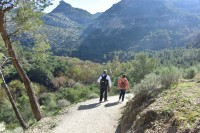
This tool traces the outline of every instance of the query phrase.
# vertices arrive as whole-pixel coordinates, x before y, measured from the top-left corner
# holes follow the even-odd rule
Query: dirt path
[[[123,107],[129,99],[131,99],[132,95],[130,94],[126,95],[126,97],[124,102],[118,102],[118,96],[109,97],[109,101],[101,103],[98,103],[98,99],[94,99],[79,103],[76,105],[66,110],[60,115],[53,119],[54,123],[54,124],[51,123],[48,128],[44,126],[38,127],[41,129],[34,130],[36,129],[29,131],[32,133],[40,132],[49,133],[115,133],[117,128],[119,118],[121,117],[121,111],[123,110],[122,106]]]

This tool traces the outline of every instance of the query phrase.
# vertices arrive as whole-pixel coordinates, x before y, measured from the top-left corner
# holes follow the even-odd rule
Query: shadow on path
[[[100,103],[92,103],[94,104],[84,105],[80,105],[78,108],[78,110],[86,110],[94,108],[100,106]]]
[[[114,106],[119,104],[119,102],[114,102],[112,103],[108,103],[103,106],[108,107]]]
[[[121,128],[119,123],[115,132],[116,133],[121,133]]]

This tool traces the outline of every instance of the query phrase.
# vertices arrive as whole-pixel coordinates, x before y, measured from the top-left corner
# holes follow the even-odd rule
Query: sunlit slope
[[[176,0],[174,4],[172,0],[132,0],[123,0],[116,4],[104,13],[97,19],[84,31],[84,35],[83,42],[80,47],[77,53],[80,58],[101,61],[106,58],[104,54],[118,50],[134,50],[134,51],[150,49],[151,50],[159,50],[164,48],[184,46],[194,41],[199,33],[200,14],[196,13],[198,10],[193,11],[184,7],[184,4],[180,5]],[[195,9],[198,9],[199,5],[196,4]],[[189,0],[185,0],[184,2],[189,2]]]

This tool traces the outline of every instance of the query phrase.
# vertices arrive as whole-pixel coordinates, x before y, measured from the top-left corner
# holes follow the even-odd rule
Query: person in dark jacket
[[[101,103],[103,99],[103,95],[104,97],[104,101],[108,101],[107,98],[108,91],[108,87],[112,88],[111,87],[111,83],[112,85],[110,77],[107,73],[107,70],[104,70],[102,75],[98,78],[97,82],[100,83],[100,97],[99,102]]]

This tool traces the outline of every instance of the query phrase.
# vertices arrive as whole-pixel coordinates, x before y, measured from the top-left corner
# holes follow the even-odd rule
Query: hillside
[[[168,133],[199,133],[200,117],[200,109],[199,105],[200,103],[199,96],[200,92],[199,90],[200,84],[193,81],[183,81],[177,85],[173,85],[170,89],[160,90],[156,90],[150,93],[146,93],[142,92],[137,95],[126,105],[119,127],[122,133],[128,132],[139,133],[144,132],[155,133],[159,133],[163,132]]]
[[[200,16],[199,14],[200,4],[199,0],[186,0],[182,1],[178,0],[153,0],[147,1],[143,0],[139,1],[133,0],[122,0],[122,1],[114,5],[104,13],[98,13],[93,15],[86,11],[81,9],[75,8],[63,1],[50,13],[44,15],[43,19],[45,25],[41,30],[47,37],[51,46],[52,51],[54,55],[65,56],[74,56],[84,60],[90,60],[99,62],[106,61],[108,53],[120,50],[125,51],[157,50],[167,48],[184,47],[193,42],[193,47],[199,47],[199,40],[198,38],[200,34],[199,30]]]
[[[139,1],[135,0],[122,0],[122,1],[114,5],[93,22],[92,23],[84,32],[83,41],[76,55],[82,59],[88,59],[96,61],[101,61],[105,60],[105,55],[111,52],[119,50],[130,51],[130,50],[134,51],[150,49],[151,50],[158,50],[171,47],[173,48],[183,46],[194,41],[199,33],[200,16],[198,12],[200,7],[197,0],[192,0],[197,2],[191,5],[186,8],[187,3],[192,3],[191,0],[178,1],[166,0],[148,0],[150,1],[142,0]]]
[[[84,29],[97,17],[101,14],[101,13],[93,15],[86,11],[82,9],[75,8],[63,1],[60,1],[60,3],[53,11],[49,13],[44,15],[42,18],[44,22],[44,25],[40,31],[46,35],[48,40],[51,45],[52,52],[56,55],[71,55],[72,52],[77,49],[81,42],[81,35]]]

